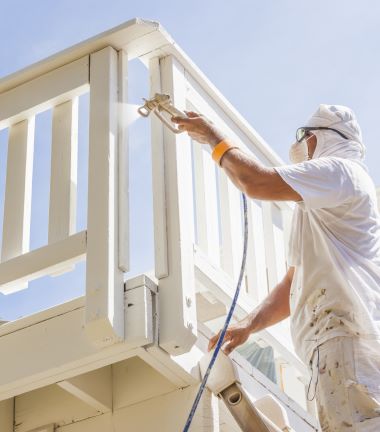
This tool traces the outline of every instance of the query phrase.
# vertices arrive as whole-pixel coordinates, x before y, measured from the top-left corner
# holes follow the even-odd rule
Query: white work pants
[[[380,432],[380,341],[374,340],[366,340],[359,337],[335,337],[320,345],[314,351],[311,363],[313,378],[311,384],[311,392],[316,391],[316,399],[321,432]]]

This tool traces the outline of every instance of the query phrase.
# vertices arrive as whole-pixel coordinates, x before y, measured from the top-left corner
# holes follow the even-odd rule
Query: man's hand
[[[225,135],[208,119],[204,116],[200,114],[193,112],[185,112],[189,118],[177,117],[171,117],[172,122],[178,124],[178,129],[182,131],[186,131],[192,139],[200,143],[204,143],[209,144],[213,147],[225,138]]]
[[[227,329],[224,339],[223,344],[230,342],[222,349],[225,354],[228,355],[238,346],[243,344],[247,340],[251,333],[250,329],[247,325],[244,320],[240,323],[234,324]],[[210,339],[208,347],[209,352],[216,344],[219,338],[221,331]]]

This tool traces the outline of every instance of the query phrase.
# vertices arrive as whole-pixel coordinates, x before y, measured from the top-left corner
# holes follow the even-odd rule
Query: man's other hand
[[[242,344],[246,342],[251,333],[250,329],[246,325],[242,323],[238,323],[231,326],[227,329],[224,339],[223,344],[227,343],[222,350],[227,356],[237,347]],[[210,339],[208,347],[208,351],[214,348],[219,338],[221,331]]]

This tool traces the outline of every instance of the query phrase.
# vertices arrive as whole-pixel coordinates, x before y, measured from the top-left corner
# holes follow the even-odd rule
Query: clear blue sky
[[[61,50],[135,17],[158,20],[200,68],[285,161],[289,146],[293,141],[295,129],[304,122],[320,103],[332,103],[348,105],[355,111],[361,124],[367,149],[367,162],[376,184],[380,184],[378,127],[380,110],[378,104],[380,93],[380,60],[378,52],[380,44],[380,2],[373,0],[322,0],[315,2],[300,0],[235,1],[231,2],[217,0],[182,2],[149,0],[143,1],[64,0],[55,2],[44,0],[3,0],[1,5],[2,21],[0,28],[0,78]],[[140,196],[150,197],[149,174],[138,178],[138,171],[148,171],[148,161],[144,152],[148,152],[146,124],[139,122],[134,128],[136,146],[131,150],[137,170],[131,184],[131,199],[136,210],[131,219],[136,228],[132,246],[137,256],[144,240],[152,242],[152,233],[150,229],[143,233],[141,220],[148,226],[151,222],[151,209]],[[62,279],[53,290],[48,288],[50,278],[22,293],[6,297],[0,295],[0,316],[11,319],[42,307],[41,298],[49,305],[80,294],[82,288],[76,283],[80,269]],[[35,155],[43,161],[40,169],[34,176],[34,192],[43,195],[48,191],[44,175],[48,173],[48,140],[41,134]],[[32,214],[32,246],[37,246],[46,240],[46,234],[38,230],[41,221],[46,221],[47,202],[40,199],[43,210],[34,208]],[[0,199],[4,186],[5,133],[0,134]],[[146,94],[147,88],[141,83],[130,91],[134,103]],[[79,178],[79,194],[85,194],[85,171]],[[37,120],[42,127],[48,128],[49,115],[43,115]],[[140,66],[136,65],[130,71],[136,77],[145,76]],[[85,216],[83,208],[79,214],[78,227],[84,226]],[[86,160],[86,148],[80,150],[81,161]],[[86,100],[82,104],[82,113],[86,116]],[[136,257],[134,261],[137,267],[143,262]],[[85,129],[81,134],[83,142],[86,137]]]

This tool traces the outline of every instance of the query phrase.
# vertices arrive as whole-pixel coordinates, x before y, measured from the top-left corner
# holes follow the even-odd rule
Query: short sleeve
[[[354,195],[354,186],[345,163],[343,159],[332,157],[325,157],[296,164],[282,166],[274,168],[284,181],[289,185],[301,196],[306,207],[310,209],[316,209],[337,207]]]

